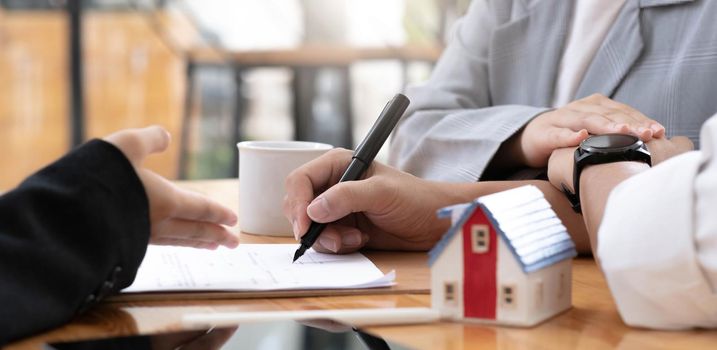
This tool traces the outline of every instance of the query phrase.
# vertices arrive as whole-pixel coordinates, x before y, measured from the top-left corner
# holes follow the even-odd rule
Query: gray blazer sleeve
[[[408,88],[407,93],[412,103],[404,118],[400,123],[392,139],[389,162],[393,166],[423,178],[447,181],[477,181],[502,143],[535,116],[547,110],[548,108],[518,105],[508,105],[492,106],[491,99],[489,70],[490,40],[492,32],[501,22],[510,19],[509,8],[494,9],[488,0],[477,0],[472,3],[468,12],[457,24],[450,43],[438,62],[428,82],[424,85]]]

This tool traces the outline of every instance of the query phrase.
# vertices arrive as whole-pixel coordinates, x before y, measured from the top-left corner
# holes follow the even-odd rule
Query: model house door
[[[496,319],[496,282],[497,238],[496,233],[481,209],[477,208],[472,216],[463,227],[464,271],[464,288],[463,292],[464,300],[464,316],[473,318]]]

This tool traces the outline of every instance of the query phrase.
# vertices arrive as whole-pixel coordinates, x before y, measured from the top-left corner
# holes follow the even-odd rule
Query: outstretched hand
[[[147,156],[165,151],[170,143],[170,134],[158,125],[145,128],[121,130],[106,137],[103,139],[119,148],[132,164],[144,187],[149,203],[151,230],[150,243],[162,245],[175,245],[209,249],[214,249],[221,245],[233,248],[239,244],[238,238],[222,225],[234,226],[237,222],[236,214],[229,209],[202,195],[182,189],[160,176],[144,168],[142,164]]]

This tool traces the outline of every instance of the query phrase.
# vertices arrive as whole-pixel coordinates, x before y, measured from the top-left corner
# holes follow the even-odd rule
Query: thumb
[[[563,148],[574,147],[589,136],[587,129],[582,129],[578,131],[574,131],[570,129],[564,128],[555,128],[548,134],[549,142],[551,145],[551,151]]]
[[[336,221],[352,213],[366,211],[374,208],[375,204],[380,192],[378,182],[374,177],[366,180],[342,182],[330,188],[312,201],[307,208],[307,214],[313,221],[324,223]]]
[[[539,135],[539,141],[532,141],[533,146],[528,146],[524,145],[522,146],[525,151],[526,163],[529,167],[539,168],[547,166],[550,156],[554,150],[563,148],[574,147],[589,136],[588,130],[584,129],[576,131],[567,128],[557,127],[552,127]],[[528,141],[528,145],[532,143]]]
[[[104,138],[104,140],[118,147],[135,166],[139,166],[148,155],[161,152],[167,149],[170,141],[170,134],[163,128],[157,125],[138,129],[127,129],[116,132]]]

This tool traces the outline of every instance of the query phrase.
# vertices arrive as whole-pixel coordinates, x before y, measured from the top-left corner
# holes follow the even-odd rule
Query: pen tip
[[[297,250],[294,255],[293,259],[292,264],[298,260],[298,259],[301,255],[300,250]]]
[[[296,251],[293,258],[292,264],[298,260],[304,253],[306,251],[306,247],[302,244]]]

